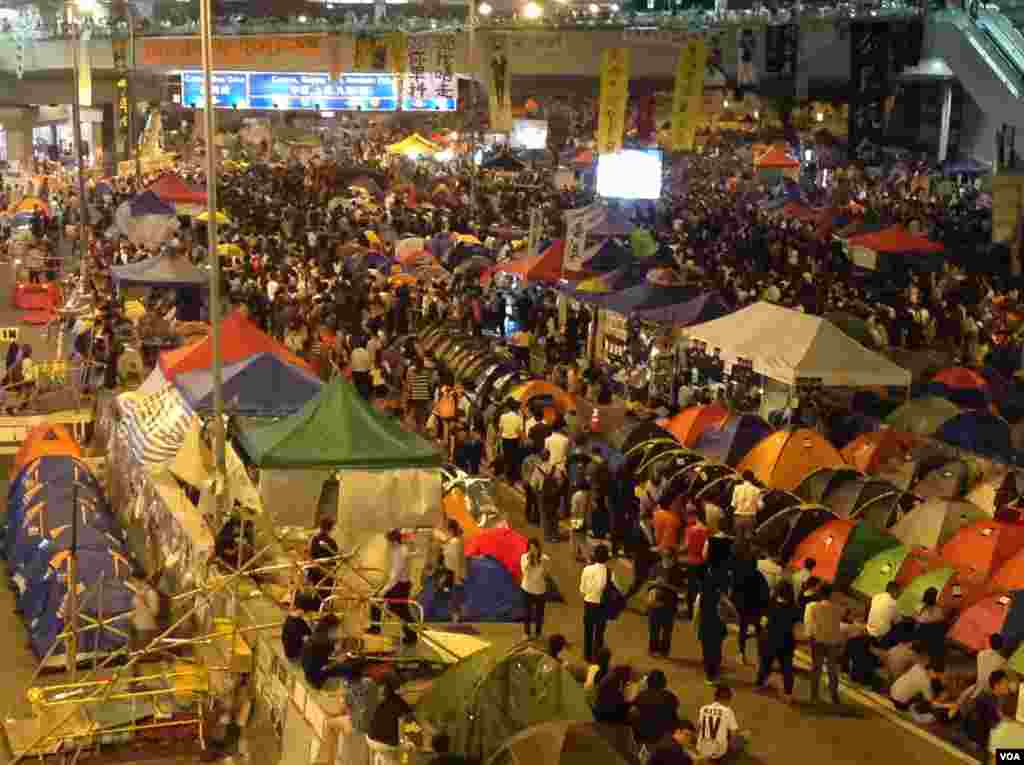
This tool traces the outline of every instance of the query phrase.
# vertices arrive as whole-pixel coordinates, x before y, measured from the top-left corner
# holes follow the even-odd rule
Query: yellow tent
[[[218,224],[226,224],[230,223],[230,220],[223,212],[219,211],[216,214],[215,219]],[[196,217],[197,221],[205,222],[209,221],[209,215],[208,211],[205,211]]]
[[[773,489],[792,491],[798,487],[805,477],[818,470],[844,467],[845,463],[838,451],[817,432],[807,429],[778,431],[759,442],[743,459],[737,469],[740,474],[749,469],[761,483]]]
[[[245,253],[239,245],[232,243],[223,243],[218,245],[217,250],[218,254],[223,257],[244,257]]]
[[[49,215],[49,208],[46,202],[39,198],[30,196],[24,198],[15,209],[15,213],[31,213],[40,208],[44,214]]]
[[[387,147],[388,152],[394,154],[399,154],[410,157],[415,157],[427,154],[431,154],[439,151],[441,147],[424,138],[417,133],[413,133],[412,135],[398,142]]]

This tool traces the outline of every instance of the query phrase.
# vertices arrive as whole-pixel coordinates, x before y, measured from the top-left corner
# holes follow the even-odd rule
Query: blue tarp
[[[24,599],[29,593],[32,583],[37,582],[43,578],[54,557],[70,549],[73,535],[71,525],[59,528],[48,537],[37,544],[23,566],[16,583],[21,591],[18,603],[19,609],[24,609]],[[78,530],[78,550],[96,550],[124,552],[124,539],[121,531],[102,531],[90,526],[80,526]]]
[[[463,592],[461,620],[467,622],[521,622],[525,614],[523,593],[511,573],[497,560],[488,556],[478,556],[467,559],[467,574]],[[424,610],[425,621],[450,621],[450,595],[434,591],[433,580],[428,580],[419,596],[419,601]]]
[[[754,446],[773,432],[772,427],[760,417],[750,414],[730,417],[721,427],[708,429],[703,432],[695,445],[695,450],[710,459],[732,466],[737,466]]]
[[[97,587],[96,597],[99,598],[99,581],[103,580],[103,602],[105,614],[110,615],[106,593],[108,585],[115,591],[131,574],[131,564],[125,553],[119,550],[102,547],[80,547],[77,553],[77,575],[80,585],[87,588]],[[34,579],[29,581],[24,594],[19,601],[19,607],[25,620],[30,623],[48,611],[59,607],[59,603],[52,603],[48,600],[54,593],[51,583],[56,576],[66,581],[68,557],[66,553],[58,553],[51,558]]]
[[[111,267],[110,272],[116,285],[126,285],[173,288],[206,286],[208,279],[206,272],[195,266],[185,257],[172,254],[164,254],[133,263]]]
[[[282,416],[295,413],[321,390],[322,383],[315,375],[283,361],[272,353],[259,353],[223,368],[223,394],[226,410],[233,414],[249,416]],[[195,410],[212,409],[213,377],[209,369],[204,369],[180,374],[173,381],[190,406]]]
[[[1015,456],[1013,448],[1009,424],[1001,418],[984,412],[963,412],[942,425],[935,437],[940,440],[957,447],[985,456],[993,457],[1004,460],[1013,460]]]

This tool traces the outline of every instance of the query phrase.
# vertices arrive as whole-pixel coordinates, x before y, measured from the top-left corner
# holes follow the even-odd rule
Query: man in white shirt
[[[274,276],[272,276],[268,279],[266,287],[268,299],[273,302],[281,286]]]
[[[976,681],[971,691],[971,698],[975,698],[980,693],[989,688],[989,679],[992,673],[998,670],[1005,670],[1009,667],[1007,660],[1002,653],[1004,642],[1001,634],[993,633],[989,639],[989,647],[979,652],[976,659],[977,676]]]
[[[742,745],[742,740],[739,736],[739,727],[735,714],[728,704],[732,697],[731,688],[720,684],[716,689],[714,702],[704,706],[699,710],[697,725],[697,753],[703,758],[715,761],[720,760],[730,753],[738,750]]]
[[[920,699],[930,703],[935,697],[935,681],[941,680],[945,668],[932,658],[925,663],[917,662],[906,672],[894,681],[890,688],[890,697],[897,709],[902,710],[908,709],[913,702]]]
[[[545,439],[544,446],[545,450],[549,453],[548,463],[547,464],[548,468],[564,472],[570,441],[563,431],[559,430],[555,430]]]
[[[877,644],[889,634],[899,614],[899,610],[897,601],[899,590],[895,582],[891,582],[886,586],[886,591],[876,594],[871,598],[869,611],[865,628],[867,633]]]
[[[609,554],[607,546],[599,545],[594,549],[593,562],[581,571],[580,592],[584,601],[584,658],[587,663],[596,663],[596,659],[604,645],[604,636],[607,620],[603,601],[605,590],[609,583],[610,575],[607,565]]]
[[[409,566],[409,553],[402,541],[401,529],[393,529],[387,534],[389,563],[389,573],[387,582],[380,588],[378,598],[387,601],[405,601],[411,597],[412,585]],[[389,602],[386,607],[398,616],[405,624],[403,628],[403,644],[414,644],[419,636],[407,625],[413,622],[414,618],[408,604],[404,602]],[[380,634],[383,611],[379,605],[373,605],[370,610],[370,626],[367,632],[371,634]]]
[[[753,483],[754,477],[752,471],[744,471],[743,476],[743,481],[733,488],[732,500],[734,528],[737,538],[744,539],[752,533],[757,513],[763,505],[762,491]]]
[[[512,484],[518,483],[520,476],[520,467],[522,461],[520,443],[523,436],[524,422],[523,417],[519,410],[518,403],[513,399],[509,399],[506,403],[506,410],[499,419],[498,425],[499,435],[502,441],[502,450],[506,479]]]

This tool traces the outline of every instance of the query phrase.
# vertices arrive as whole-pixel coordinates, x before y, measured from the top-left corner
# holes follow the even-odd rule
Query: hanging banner
[[[599,247],[588,251],[586,245],[587,238],[591,231],[607,219],[607,210],[601,203],[594,203],[583,208],[566,212],[564,217],[566,222],[565,251],[563,258],[563,271],[583,271],[583,263],[593,255]]]
[[[672,126],[672,148],[676,151],[688,151],[693,149],[697,125],[702,110],[703,100],[703,86],[707,60],[707,47],[703,38],[693,37],[681,51],[678,59],[673,103]]]
[[[597,150],[599,154],[614,153],[621,148],[624,136],[630,69],[630,49],[612,48],[602,51],[602,59],[599,106],[597,140]]]
[[[507,52],[505,46],[506,40],[505,36],[491,36],[491,50],[488,70],[489,88],[490,124],[492,132],[509,132],[512,128],[511,103],[511,76]]]
[[[93,94],[91,57],[90,52],[90,35],[83,34],[80,39],[78,49],[78,59],[79,75],[78,79],[79,101],[81,107],[91,107]]]
[[[868,22],[854,21],[850,28],[851,52],[851,81],[853,90],[849,99],[848,144],[851,158],[859,161],[872,162],[880,157],[880,147],[884,138],[884,110],[890,76],[890,28],[887,22]]]
[[[765,36],[765,73],[767,77],[778,82],[778,94],[795,95],[799,50],[800,30],[798,24],[785,24],[766,27]]]
[[[255,68],[264,67],[273,71],[273,59],[280,57],[292,64],[302,61],[311,66],[322,63],[324,55],[323,50],[325,35],[311,35],[271,36],[259,35],[228,37],[215,37],[213,41],[213,60],[217,67],[232,68]],[[180,68],[200,67],[202,63],[201,41],[198,36],[177,38],[144,38],[137,44],[141,45],[141,65]]]

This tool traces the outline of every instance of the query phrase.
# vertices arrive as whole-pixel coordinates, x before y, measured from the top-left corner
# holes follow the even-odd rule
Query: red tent
[[[1003,593],[988,596],[962,611],[950,631],[948,638],[974,651],[979,651],[988,647],[990,634],[1002,633],[1012,602],[1022,594],[1018,592],[1009,594]]]
[[[848,539],[856,524],[853,520],[837,519],[824,524],[803,539],[797,547],[790,561],[790,568],[801,569],[808,558],[812,558],[817,562],[812,574],[822,580],[831,583],[837,575],[841,558]]]
[[[975,390],[989,392],[989,384],[985,377],[978,372],[964,367],[952,367],[941,371],[932,378],[932,382],[938,383],[954,390]]]
[[[207,204],[207,196],[206,192],[191,186],[177,175],[172,173],[166,173],[146,189],[152,192],[164,201],[174,204],[188,204],[203,205]]]
[[[307,362],[295,356],[275,340],[261,331],[238,310],[222,320],[220,339],[223,365],[233,364],[260,353],[270,353],[286,363],[312,372]],[[212,340],[209,336],[200,342],[160,354],[159,365],[166,379],[172,380],[181,373],[211,368],[213,361],[213,347]]]
[[[987,577],[998,570],[1015,555],[1024,549],[1024,526],[991,520],[980,520],[960,529],[941,549],[941,557],[947,564],[951,564],[972,577]]]
[[[790,169],[800,167],[800,162],[789,155],[786,149],[780,146],[774,146],[763,154],[755,158],[754,165],[759,168],[768,169]]]
[[[572,279],[578,279],[581,275],[575,272],[563,272],[563,264],[565,245],[564,240],[559,239],[554,241],[548,248],[538,255],[523,257],[498,264],[493,271],[517,275],[526,282],[558,282],[561,278]]]
[[[528,550],[528,539],[515,529],[496,527],[482,529],[474,536],[466,542],[465,551],[467,557],[486,555],[499,561],[515,578],[518,583],[522,577],[521,562],[522,556]]]
[[[944,251],[943,245],[932,241],[925,237],[913,234],[899,224],[884,229],[851,237],[848,241],[848,245],[852,247],[860,247],[878,252],[891,253],[939,253]]]

